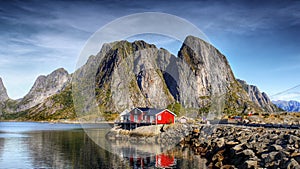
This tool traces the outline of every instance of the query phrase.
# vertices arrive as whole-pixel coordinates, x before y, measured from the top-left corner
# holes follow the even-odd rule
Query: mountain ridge
[[[278,100],[276,101],[272,101],[273,103],[283,110],[289,112],[300,112],[300,102],[298,101],[291,100],[289,101]]]
[[[65,88],[66,84],[71,82],[70,81],[71,77],[70,77],[68,72],[63,68],[60,68],[55,70],[48,75],[40,75],[36,80],[34,84],[30,90],[29,93],[24,96],[20,101],[20,107],[19,105],[16,111],[23,111],[32,107],[33,107],[38,104],[41,103],[47,98],[57,93],[58,93]]]
[[[247,84],[247,82],[243,80],[237,79],[238,81],[243,87],[250,97],[252,101],[259,105],[266,111],[270,112],[274,112],[280,110],[274,105],[273,105],[270,99],[266,93],[264,92],[260,92],[260,91],[257,86]]]
[[[47,120],[55,118],[75,118],[74,102],[77,112],[78,108],[83,112],[98,112],[106,115],[120,112],[127,108],[136,107],[143,107],[168,108],[177,113],[181,111],[191,111],[195,114],[212,112],[223,112],[227,114],[244,113],[251,111],[259,112],[266,111],[273,111],[276,109],[265,109],[266,104],[271,105],[266,107],[273,107],[265,94],[256,90],[265,101],[263,105],[258,102],[255,102],[235,77],[228,61],[222,53],[210,44],[196,37],[188,36],[178,52],[178,57],[173,55],[165,49],[161,48],[159,49],[153,44],[149,44],[144,41],[136,41],[132,42],[124,41],[118,41],[104,44],[98,54],[94,56],[90,56],[85,64],[70,75],[63,69],[59,69],[46,76],[40,76],[36,81],[29,93],[19,102],[15,104],[16,108],[12,117],[23,119]],[[96,97],[95,106],[91,106],[91,98]],[[7,106],[6,110],[10,110],[12,106]],[[74,94],[72,99],[72,92],[79,92]],[[100,116],[97,113],[93,117]],[[9,111],[5,114],[12,114]],[[75,97],[78,93],[79,97]]]

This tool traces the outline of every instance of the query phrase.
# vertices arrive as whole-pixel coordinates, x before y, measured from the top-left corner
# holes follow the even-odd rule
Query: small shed
[[[188,122],[189,119],[187,117],[183,116],[179,117],[177,120],[178,122],[183,124]]]
[[[121,113],[120,114],[120,121],[123,122],[129,122],[130,116],[129,111],[130,110],[126,109]]]

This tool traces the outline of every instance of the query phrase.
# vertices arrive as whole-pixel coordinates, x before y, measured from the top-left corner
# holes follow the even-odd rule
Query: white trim
[[[134,110],[129,111],[129,113],[132,111],[137,109],[140,113],[142,113],[144,112],[140,109],[136,107],[137,108],[132,109]],[[134,111],[134,113],[135,113],[135,112]]]
[[[156,114],[156,115],[160,114],[166,110],[172,114],[177,117],[177,115],[168,109],[165,109],[160,112]]]

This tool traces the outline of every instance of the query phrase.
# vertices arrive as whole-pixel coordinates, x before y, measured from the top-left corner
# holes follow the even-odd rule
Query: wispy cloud
[[[190,0],[184,1],[174,0],[170,6],[170,2],[136,1],[124,0],[126,1],[113,1],[109,0],[97,1],[40,1],[36,0],[22,1],[13,0],[11,1],[0,1],[0,75],[7,87],[11,97],[15,98],[20,97],[28,91],[38,74],[47,74],[59,67],[64,67],[70,72],[74,71],[77,58],[87,39],[98,29],[116,18],[126,15],[138,12],[156,11],[170,13],[186,19],[196,25],[209,35],[223,35],[222,37],[230,36],[224,43],[231,43],[231,35],[235,35],[243,40],[249,41],[248,37],[254,35],[258,37],[263,33],[281,32],[290,32],[293,27],[293,32],[287,35],[293,34],[293,37],[299,37],[300,33],[297,29],[300,25],[300,1],[270,1],[266,2],[256,1],[196,1]],[[175,55],[179,47],[178,43],[167,41],[152,41],[158,46],[165,46]],[[299,40],[294,40],[294,44],[280,34],[277,38],[288,46],[299,46]],[[290,50],[287,55],[295,56],[295,50]],[[17,87],[16,81],[22,90],[14,92]],[[242,50],[238,47],[227,50]],[[255,59],[259,60],[260,58],[252,56]],[[294,72],[300,69],[295,67]],[[283,70],[286,65],[281,65]],[[272,53],[272,47],[270,47],[270,53]],[[287,63],[287,67],[291,67]]]
[[[300,101],[300,85],[298,85],[293,87],[278,93],[271,96],[271,99],[276,101],[277,100],[282,100],[289,101],[291,100]]]

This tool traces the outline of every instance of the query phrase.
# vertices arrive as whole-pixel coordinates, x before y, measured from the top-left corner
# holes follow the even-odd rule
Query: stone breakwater
[[[195,156],[199,156],[207,160],[207,166],[210,168],[291,168],[300,168],[300,152],[299,148],[300,138],[300,130],[284,129],[277,129],[257,127],[232,126],[230,125],[196,125],[179,124],[175,125],[162,127],[162,129],[151,134],[146,134],[136,131],[127,131],[128,133],[124,135],[123,130],[115,130],[112,132],[108,133],[108,138],[119,139],[137,143],[146,143],[171,144],[182,147],[182,149],[189,148],[194,152]],[[146,129],[140,130],[144,132]],[[154,131],[153,129],[148,131]]]
[[[252,127],[232,126],[225,126],[219,125],[217,126],[202,126],[194,127],[192,131],[181,141],[180,145],[189,147],[194,151],[195,155],[199,155],[207,159],[207,165],[213,168],[300,168],[300,152],[299,148],[300,138],[300,130],[275,129],[257,128]]]

